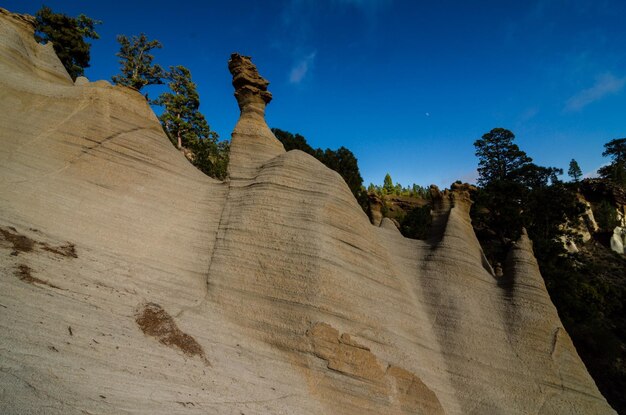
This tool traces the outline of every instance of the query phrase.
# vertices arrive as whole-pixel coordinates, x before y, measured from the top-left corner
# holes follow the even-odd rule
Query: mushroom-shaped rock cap
[[[260,110],[264,110],[265,105],[271,101],[272,97],[271,93],[267,89],[269,82],[260,76],[256,67],[251,61],[251,57],[241,55],[237,53],[233,53],[228,63],[228,67],[233,77],[232,83],[235,89],[235,96],[238,102],[240,110],[242,111],[251,104],[257,104],[261,106]]]

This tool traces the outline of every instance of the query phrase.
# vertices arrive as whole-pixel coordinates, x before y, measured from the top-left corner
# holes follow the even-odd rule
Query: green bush
[[[432,222],[431,208],[428,204],[424,206],[415,208],[409,211],[400,222],[400,232],[406,237],[416,239],[428,239],[430,226]]]
[[[599,203],[594,211],[594,216],[598,225],[602,230],[611,232],[615,227],[619,225],[619,222],[616,210],[608,201],[604,200],[600,203]]]

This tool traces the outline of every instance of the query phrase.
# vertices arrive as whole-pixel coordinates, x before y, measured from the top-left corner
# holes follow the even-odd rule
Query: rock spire
[[[269,81],[260,76],[256,67],[251,61],[251,57],[241,55],[237,53],[233,53],[228,63],[228,67],[233,77],[232,83],[235,90],[235,94],[239,107],[242,112],[250,108],[255,108],[264,112],[265,106],[272,100],[272,95],[267,89]]]

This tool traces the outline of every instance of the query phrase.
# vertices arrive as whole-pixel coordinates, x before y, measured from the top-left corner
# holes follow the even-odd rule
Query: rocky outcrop
[[[568,229],[574,235],[581,237],[583,242],[589,241],[594,234],[606,245],[613,251],[619,254],[624,254],[624,248],[626,241],[626,194],[622,188],[604,180],[594,179],[585,179],[580,185],[579,203],[583,204],[585,210],[574,227]],[[614,209],[617,226],[612,229],[613,225],[610,225],[609,229],[601,229],[595,220],[594,216],[593,209]],[[564,238],[564,243],[570,252],[578,252],[576,245],[570,238]]]
[[[579,225],[577,229],[579,234],[581,237],[583,242],[586,242],[591,239],[593,233],[597,232],[600,229],[595,219],[591,205],[581,194],[577,195],[578,201],[580,203],[584,206],[584,210],[580,217]]]
[[[331,395],[335,400],[331,404],[337,411],[349,413],[354,411],[356,400],[368,412],[431,415],[446,414],[435,393],[426,386],[418,376],[400,367],[387,364],[385,368],[370,348],[357,342],[347,333],[341,334],[331,326],[325,323],[317,322],[307,332],[311,347],[310,353],[326,363],[316,375],[319,379],[317,387],[311,392],[319,394],[319,399],[328,399]],[[351,394],[337,396],[333,391],[336,387],[345,388],[343,376],[335,376],[335,372],[351,378],[356,385],[364,385],[353,389]],[[384,397],[383,402],[373,401],[372,396]]]
[[[374,193],[368,193],[368,197],[369,215],[371,223],[375,226],[380,226],[382,221],[384,217],[385,209],[386,209],[384,200],[380,197]]]
[[[562,225],[561,229],[564,231],[564,235],[560,236],[559,239],[568,253],[577,253],[580,251],[577,242],[585,243],[592,239],[594,233],[600,230],[595,218],[591,205],[581,194],[577,194],[577,201],[581,206],[583,210],[579,217],[573,219],[570,223]]]
[[[611,250],[619,254],[625,254],[624,246],[626,245],[626,229],[619,226],[614,228],[613,233],[610,239],[610,246]]]
[[[371,223],[375,226],[381,226],[384,217],[395,224],[396,228],[400,229],[400,221],[412,210],[416,208],[422,207],[428,204],[427,200],[421,198],[397,195],[384,195],[380,196],[375,193],[368,193],[368,213]]]
[[[251,61],[250,57],[241,55],[237,53],[233,53],[228,63],[228,68],[231,73],[233,78],[232,83],[235,90],[235,94],[239,107],[242,112],[259,108],[264,115],[265,106],[272,100],[272,95],[267,89],[269,82],[260,76],[256,67]]]
[[[34,32],[35,18],[31,16],[12,13],[0,7],[0,18],[2,22],[0,29],[0,59],[3,63],[3,67],[11,71],[3,74],[5,81],[12,78],[16,80],[16,85],[22,84],[25,88],[24,82],[29,78],[37,83],[31,87],[44,94],[48,82],[69,85],[73,84],[71,78],[54,52],[52,43],[42,45],[35,42],[29,34]]]
[[[266,161],[285,152],[283,145],[276,139],[264,120],[265,107],[271,100],[271,93],[267,92],[268,81],[261,77],[249,57],[234,53],[228,63],[228,67],[233,77],[233,85],[235,89],[235,94],[241,113],[240,118],[237,123],[232,134],[231,140],[230,159],[228,171],[230,177],[234,179],[253,178],[258,172],[258,168]]]
[[[593,204],[598,204],[603,201],[607,202],[616,208],[617,218],[621,227],[626,227],[626,192],[623,188],[605,180],[595,179],[586,179],[580,183],[580,190],[585,199]]]
[[[623,188],[610,183],[605,180],[595,179],[585,179],[580,184],[580,188],[581,192],[588,201],[592,202],[598,202],[602,200],[607,200],[612,204],[618,206],[626,206],[626,193]]]
[[[56,72],[60,63],[32,40],[32,29],[19,17],[3,12],[0,18],[0,226],[0,410],[4,414],[174,414],[280,414],[614,414],[584,368],[547,295],[527,238],[520,240],[500,277],[491,269],[471,228],[469,190],[462,186],[443,192],[433,188],[433,238],[423,241],[404,239],[393,225],[372,226],[341,177],[302,151],[285,152],[265,123],[263,113],[270,96],[250,60],[235,54],[230,64],[241,115],[232,135],[229,177],[224,183],[203,176],[171,145],[144,98],[135,91],[98,82],[74,82]]]

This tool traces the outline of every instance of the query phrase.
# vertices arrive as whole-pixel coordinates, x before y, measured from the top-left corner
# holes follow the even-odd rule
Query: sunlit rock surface
[[[393,225],[372,226],[340,176],[301,151],[286,152],[265,124],[263,114],[271,94],[249,59],[234,54],[229,63],[242,115],[232,135],[230,178],[223,183],[203,176],[169,142],[144,98],[139,93],[103,82],[72,82],[49,46],[35,44],[29,19],[0,10],[0,410],[6,414],[613,414],[578,356],[548,296],[526,235],[511,252],[503,274],[497,278],[483,255],[469,222],[469,195],[465,186],[437,193],[431,240],[405,240]]]
[[[613,233],[610,239],[610,246],[613,251],[619,254],[624,254],[624,245],[626,242],[626,229],[618,226],[614,228]]]

